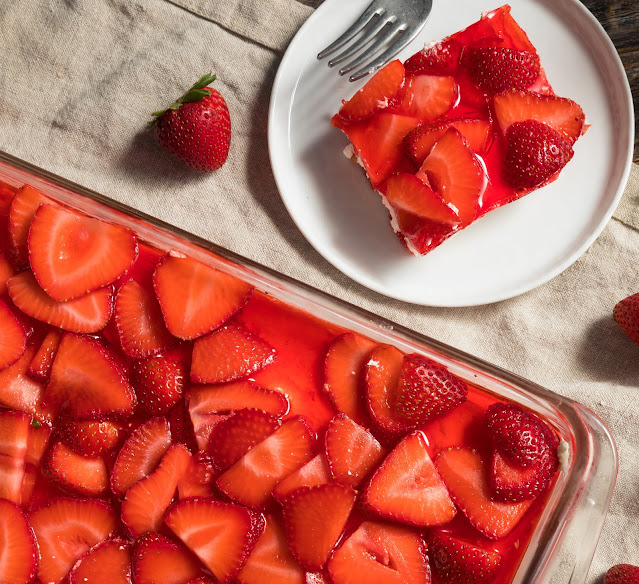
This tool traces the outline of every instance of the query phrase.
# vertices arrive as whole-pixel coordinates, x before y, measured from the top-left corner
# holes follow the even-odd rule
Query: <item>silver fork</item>
[[[339,74],[343,75],[357,69],[349,78],[349,81],[355,81],[377,70],[387,63],[421,31],[430,15],[433,0],[373,0],[352,26],[345,31],[341,36],[317,55],[317,59],[322,59],[338,50],[348,43],[359,33],[365,31],[356,40],[328,62],[328,66],[332,67],[348,59],[364,48],[365,50],[346,65],[339,69]]]

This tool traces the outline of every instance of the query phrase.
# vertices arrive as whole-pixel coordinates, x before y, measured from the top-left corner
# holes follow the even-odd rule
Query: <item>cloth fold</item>
[[[487,306],[441,309],[410,305],[373,293],[344,276],[315,252],[292,221],[279,197],[270,166],[266,137],[269,97],[277,68],[287,44],[318,2],[301,3],[295,0],[37,0],[4,0],[0,5],[0,53],[0,149],[95,190],[363,308],[507,369],[586,405],[608,424],[619,446],[620,468],[618,483],[587,582],[597,584],[608,566],[623,562],[639,564],[639,442],[636,431],[639,426],[639,350],[612,320],[612,309],[617,301],[639,290],[639,166],[634,165],[622,202],[602,234],[579,260],[549,283],[518,297]],[[169,104],[203,74],[211,70],[218,76],[214,86],[226,97],[232,117],[232,140],[229,161],[218,171],[204,175],[192,172],[161,149],[146,128],[151,112]]]

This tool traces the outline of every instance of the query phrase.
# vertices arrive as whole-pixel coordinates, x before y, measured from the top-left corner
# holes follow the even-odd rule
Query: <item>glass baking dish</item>
[[[559,475],[553,486],[512,583],[544,582],[577,584],[585,581],[609,504],[617,475],[618,459],[613,438],[598,416],[582,405],[495,366],[379,317],[358,307],[351,305],[124,205],[4,153],[0,153],[0,180],[16,186],[30,184],[55,200],[93,216],[129,227],[144,241],[162,250],[175,250],[250,282],[256,289],[336,326],[357,332],[377,342],[393,345],[405,353],[420,353],[441,363],[468,383],[500,398],[512,401],[538,413],[552,425],[566,445]]]

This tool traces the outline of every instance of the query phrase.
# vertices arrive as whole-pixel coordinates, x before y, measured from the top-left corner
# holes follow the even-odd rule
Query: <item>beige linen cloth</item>
[[[391,300],[365,289],[341,274],[314,251],[293,223],[281,201],[271,172],[266,139],[268,105],[274,76],[285,49],[299,27],[312,13],[314,6],[294,0],[5,0],[0,3],[0,144],[1,149],[396,322],[503,367],[587,405],[602,417],[615,436],[620,454],[620,470],[615,493],[587,582],[598,583],[608,566],[622,562],[639,563],[639,348],[630,342],[611,319],[614,303],[639,289],[639,167],[635,165],[620,208],[591,248],[569,269],[538,289],[513,299],[482,307],[450,309],[420,307]],[[233,136],[229,160],[220,171],[204,175],[190,171],[159,148],[145,128],[150,112],[169,103],[202,74],[212,69],[219,76],[215,85],[227,99],[232,116]]]

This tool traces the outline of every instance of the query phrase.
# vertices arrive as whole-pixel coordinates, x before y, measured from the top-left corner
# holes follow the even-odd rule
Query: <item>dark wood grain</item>
[[[582,0],[583,4],[589,9],[602,25],[610,37],[618,52],[627,73],[633,97],[635,116],[635,134],[634,161],[639,163],[639,117],[638,113],[639,99],[639,0]]]

